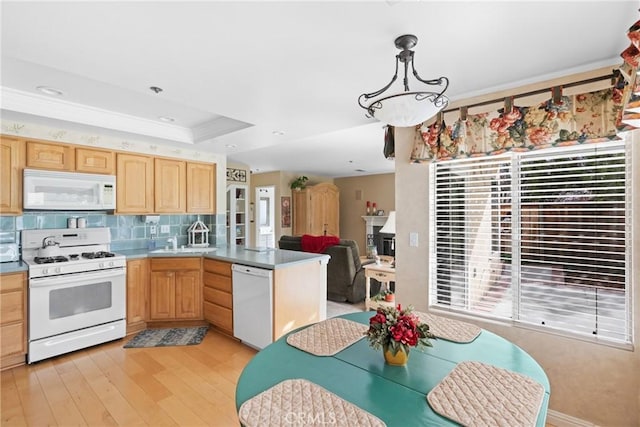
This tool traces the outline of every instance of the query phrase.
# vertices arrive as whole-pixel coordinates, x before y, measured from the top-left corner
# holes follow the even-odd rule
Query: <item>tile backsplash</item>
[[[142,215],[115,215],[104,212],[80,212],[76,211],[68,212],[32,211],[19,216],[0,216],[0,242],[20,242],[20,231],[27,229],[67,228],[67,219],[71,217],[84,217],[87,221],[87,227],[109,227],[111,232],[111,251],[147,248],[148,241],[151,237],[150,228],[151,224],[146,224]],[[225,215],[186,215],[159,215],[156,238],[158,247],[165,246],[168,238],[176,235],[178,239],[178,245],[188,245],[188,240],[187,230],[192,223],[199,219],[210,229],[209,241],[211,245],[226,243],[226,225]],[[169,225],[170,233],[160,233],[161,225]]]

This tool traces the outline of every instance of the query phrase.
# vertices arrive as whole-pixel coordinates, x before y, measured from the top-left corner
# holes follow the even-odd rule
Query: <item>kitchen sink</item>
[[[212,247],[200,247],[202,248],[194,247],[185,247],[183,248],[177,248],[176,250],[170,249],[158,249],[150,251],[150,253],[171,253],[175,254],[186,253],[203,253],[215,251],[218,248]]]

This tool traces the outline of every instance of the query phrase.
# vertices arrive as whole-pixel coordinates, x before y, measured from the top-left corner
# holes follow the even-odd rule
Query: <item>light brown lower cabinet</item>
[[[148,321],[177,320],[203,320],[202,301],[201,258],[151,258],[150,264],[149,309]]]
[[[204,316],[205,320],[227,334],[233,335],[233,315],[231,263],[210,259],[204,259],[203,266],[203,278]]]
[[[129,334],[143,330],[146,326],[146,317],[147,309],[146,305],[147,299],[147,292],[148,272],[149,264],[148,259],[140,259],[136,260],[131,260],[127,262],[127,320],[126,333]]]
[[[25,357],[27,350],[27,331],[26,306],[27,278],[25,272],[2,274],[0,277],[0,368],[3,369],[23,364],[25,363]]]

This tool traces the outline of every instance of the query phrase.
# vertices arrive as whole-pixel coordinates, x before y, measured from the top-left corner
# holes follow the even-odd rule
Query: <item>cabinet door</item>
[[[116,178],[117,184],[117,202],[116,213],[132,213],[136,214],[153,212],[153,181],[154,177],[153,170],[153,158],[145,156],[121,153],[117,153],[117,174]]]
[[[175,319],[175,272],[161,271],[158,272],[151,272],[151,277],[149,293],[150,311],[150,320],[156,320]]]
[[[310,214],[309,203],[309,192],[306,190],[294,190],[292,193],[293,217],[293,235],[298,236],[305,234],[311,234],[309,227],[309,218]]]
[[[175,317],[178,319],[202,319],[202,296],[203,292],[201,284],[200,275],[200,271],[177,271],[175,283],[176,299],[175,307],[176,313]]]
[[[14,138],[2,136],[0,139],[0,214],[18,214],[22,212],[22,176],[25,163],[25,146],[24,141]]]
[[[163,159],[155,159],[155,212],[160,213],[182,213],[186,212],[186,163],[182,161]]]
[[[148,267],[148,262],[145,258],[140,260],[127,261],[127,334],[145,328],[146,311],[147,289]]]
[[[214,164],[187,163],[187,182],[186,186],[187,190],[187,212],[192,213],[214,214],[216,205],[216,193],[215,189],[216,181],[216,168]]]
[[[339,236],[339,191],[335,186],[324,188],[322,195],[323,200],[322,225],[323,234],[326,230],[326,235]]]
[[[27,140],[26,143],[26,166],[32,168],[41,168],[51,170],[73,171],[75,168],[75,163],[74,148],[70,146],[62,144],[49,143]]]
[[[26,319],[26,289],[27,281],[25,273],[15,273],[11,274],[4,274],[0,278],[0,367],[3,368],[24,364],[24,356],[27,352]]]
[[[319,236],[319,235],[323,235],[324,230],[325,218],[324,214],[325,212],[325,205],[324,207],[325,200],[324,193],[317,191],[311,191],[309,203],[309,219],[310,225],[308,234]]]
[[[80,172],[105,174],[114,175],[114,153],[110,151],[93,149],[81,148],[79,146],[76,150],[76,170]]]

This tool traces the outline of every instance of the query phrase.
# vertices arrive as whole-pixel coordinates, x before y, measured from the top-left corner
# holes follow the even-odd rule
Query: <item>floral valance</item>
[[[622,54],[624,62],[612,80],[612,88],[566,96],[562,96],[557,88],[549,89],[550,99],[536,105],[510,105],[505,108],[480,114],[468,115],[448,124],[440,117],[416,127],[415,141],[411,156],[412,162],[421,162],[500,154],[509,151],[527,151],[557,146],[564,146],[605,141],[618,139],[617,132],[634,128],[633,116],[640,116],[640,108],[635,112],[629,110],[629,106],[640,106],[640,93],[637,89],[640,33],[640,20],[628,32],[632,44]],[[508,98],[506,104],[512,104]]]

